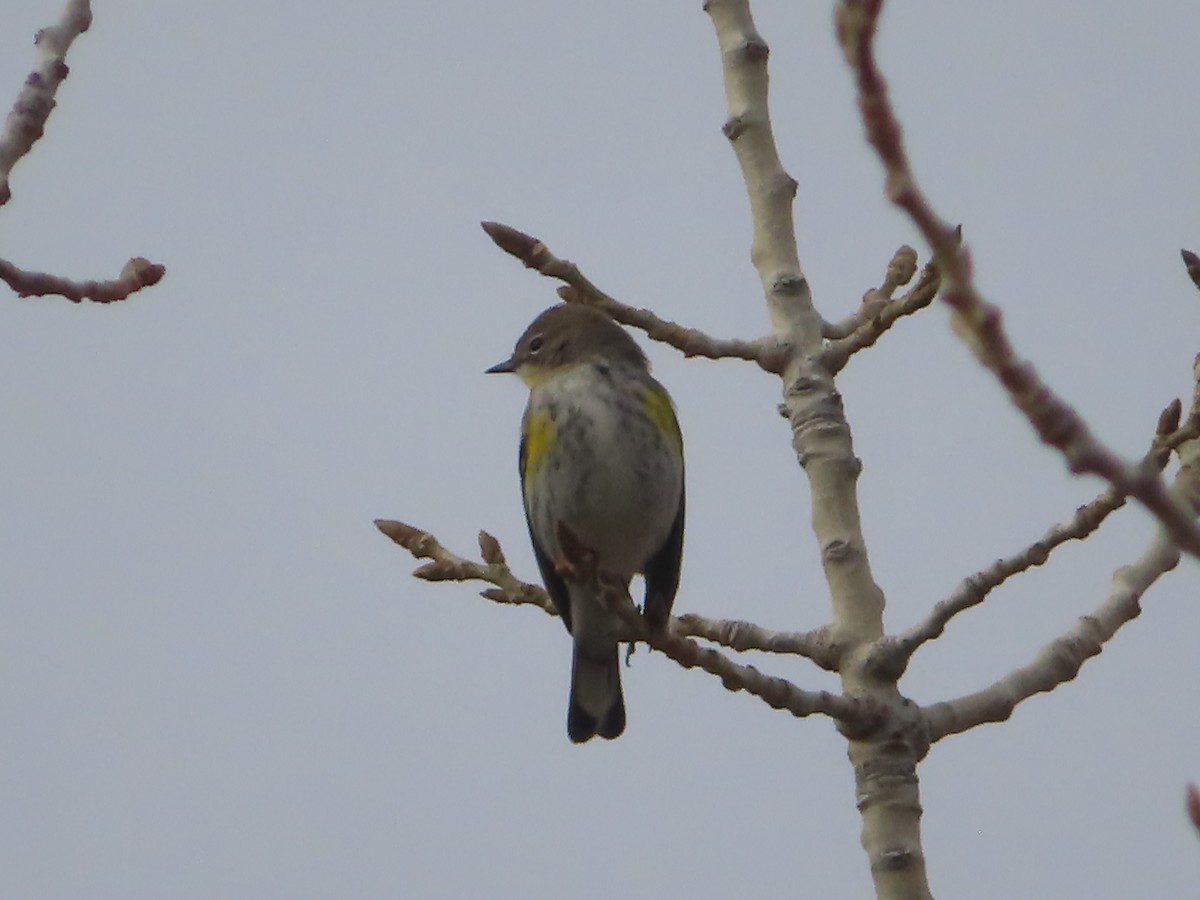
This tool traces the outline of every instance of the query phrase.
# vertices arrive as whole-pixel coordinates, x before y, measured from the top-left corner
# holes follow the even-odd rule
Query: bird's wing
[[[519,452],[519,472],[524,512],[536,561],[546,589],[569,633],[572,629],[569,594],[566,582],[558,573],[554,562],[542,547],[533,527],[527,496],[524,486],[528,457],[527,426],[523,423]],[[526,411],[526,421],[529,415]]]
[[[646,592],[643,613],[648,624],[655,629],[662,629],[667,623],[680,580],[684,530],[685,508],[685,488],[681,477],[679,502],[677,512],[667,539],[659,550],[647,562],[644,573]]]

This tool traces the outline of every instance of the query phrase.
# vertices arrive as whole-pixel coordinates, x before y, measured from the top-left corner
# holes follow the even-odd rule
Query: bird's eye
[[[529,346],[529,351],[532,355],[538,353],[542,348],[544,341],[543,335],[535,335],[530,341]]]

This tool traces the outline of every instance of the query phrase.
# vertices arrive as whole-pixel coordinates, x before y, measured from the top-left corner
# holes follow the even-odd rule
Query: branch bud
[[[539,240],[512,227],[494,221],[483,221],[481,227],[499,248],[519,259],[529,268],[537,268],[535,258],[538,250],[542,245]]]
[[[458,568],[451,562],[443,560],[435,560],[419,567],[412,573],[414,577],[428,581],[461,580]]]
[[[1194,284],[1200,289],[1200,256],[1193,252],[1182,248],[1181,254],[1187,273]]]
[[[1195,784],[1189,784],[1187,789],[1186,808],[1190,819],[1194,827],[1200,832],[1200,791]]]
[[[504,554],[497,539],[486,531],[480,530],[478,539],[482,560],[490,565],[506,565],[506,560]]]
[[[1180,425],[1182,412],[1182,404],[1179,398],[1175,398],[1161,413],[1157,425],[1156,434],[1161,437],[1166,437],[1177,431]]]
[[[887,282],[896,286],[902,286],[908,284],[915,275],[917,267],[917,253],[911,246],[902,245],[895,253],[887,269],[886,278]]]
[[[425,558],[431,556],[430,541],[436,546],[436,541],[426,532],[414,527],[398,521],[378,519],[373,522],[381,532],[399,545],[405,548],[419,558]]]

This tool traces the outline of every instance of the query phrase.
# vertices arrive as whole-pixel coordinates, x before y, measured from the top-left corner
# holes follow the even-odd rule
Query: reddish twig
[[[914,177],[884,81],[874,56],[874,37],[883,0],[841,0],[835,21],[843,52],[856,77],[861,115],[868,139],[885,167],[885,195],[909,216],[930,245],[943,277],[942,299],[953,309],[955,330],[1002,385],[1044,442],[1058,449],[1074,474],[1094,474],[1109,482],[1119,493],[1135,498],[1151,512],[1181,548],[1200,558],[1200,527],[1182,504],[1176,501],[1158,473],[1137,464],[1128,464],[1094,437],[1081,417],[1042,381],[1033,365],[1017,356],[1003,328],[999,308],[985,301],[975,288],[968,251],[959,244],[955,230],[935,213]]]
[[[55,93],[69,71],[64,59],[72,41],[90,27],[92,16],[88,0],[69,0],[59,22],[38,32],[34,40],[38,51],[38,62],[19,93],[0,133],[0,207],[10,199],[9,175],[15,163],[26,154],[43,134],[46,122],[56,104]]]
[[[1200,791],[1195,784],[1189,784],[1186,793],[1186,810],[1190,820],[1199,835],[1200,833]]]
[[[86,300],[102,303],[107,303],[124,300],[133,293],[158,283],[165,274],[165,267],[139,257],[128,261],[117,279],[106,281],[86,281],[78,282],[46,273],[25,271],[0,258],[0,279],[6,283],[21,297],[52,295],[62,296],[76,303]]]
[[[893,673],[896,678],[903,673],[913,655],[923,644],[940,636],[951,619],[963,612],[981,604],[994,589],[1016,575],[1045,564],[1056,549],[1071,541],[1083,540],[1096,531],[1109,515],[1125,505],[1127,498],[1111,487],[1078,509],[1068,521],[1054,525],[1039,539],[1017,553],[1002,559],[963,580],[950,596],[938,602],[923,621],[898,636],[884,638],[873,651],[872,667],[877,671]],[[1171,452],[1185,442],[1200,437],[1200,405],[1194,406],[1187,422],[1180,427],[1181,403],[1175,399],[1161,414],[1153,444],[1144,458],[1144,464],[1160,471],[1166,466]]]
[[[93,17],[88,0],[69,0],[60,19],[55,25],[39,31],[35,38],[38,60],[33,72],[29,75],[0,131],[0,207],[11,199],[10,176],[13,166],[28,153],[44,133],[46,123],[56,104],[55,94],[69,71],[64,59],[74,39],[89,28]],[[124,300],[131,294],[160,281],[165,272],[164,267],[139,257],[128,260],[117,279],[105,281],[75,281],[46,273],[28,271],[0,258],[0,279],[9,285],[20,297],[58,295],[77,303],[86,300],[102,303]]]
[[[1196,287],[1200,289],[1200,256],[1190,250],[1182,249],[1181,254],[1188,276]]]
[[[1180,550],[1165,527],[1160,525],[1151,543],[1139,559],[1115,571],[1109,595],[1092,614],[1081,618],[1075,626],[1046,646],[1034,661],[1010,673],[984,690],[929,707],[924,711],[932,740],[964,731],[981,724],[1004,721],[1020,703],[1036,694],[1050,691],[1075,677],[1085,661],[1098,654],[1121,627],[1140,614],[1142,596],[1161,576],[1175,567],[1180,560]],[[1200,439],[1193,434],[1176,446],[1181,465],[1174,478],[1173,492],[1195,516],[1200,510]],[[1200,360],[1198,356],[1194,368],[1198,384],[1188,425],[1194,426],[1200,418]],[[1178,414],[1172,405],[1160,421],[1160,427],[1169,427]]]
[[[1021,702],[1039,693],[1048,692],[1075,678],[1085,661],[1099,654],[1120,628],[1138,616],[1141,612],[1140,597],[1159,577],[1177,564],[1180,552],[1166,534],[1165,529],[1160,529],[1159,536],[1135,564],[1117,571],[1109,597],[1090,615],[1081,617],[1075,626],[1046,646],[1031,663],[1013,671],[982,691],[933,705],[925,710],[932,741],[988,723],[1006,721]]]

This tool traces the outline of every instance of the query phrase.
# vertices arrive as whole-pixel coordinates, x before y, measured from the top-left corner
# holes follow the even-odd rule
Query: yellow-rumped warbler
[[[683,540],[685,499],[682,437],[669,393],[650,374],[646,355],[623,328],[593,307],[561,303],[542,312],[519,339],[510,358],[486,371],[490,373],[515,372],[531,390],[522,423],[519,463],[526,517],[537,562],[548,592],[574,641],[567,734],[574,743],[586,741],[597,734],[610,740],[622,734],[626,720],[621,688],[615,625],[593,587],[570,583],[560,571],[559,524],[564,525],[595,558],[597,574],[627,585],[634,574],[645,575],[644,617],[653,628],[665,627],[679,582]]]

